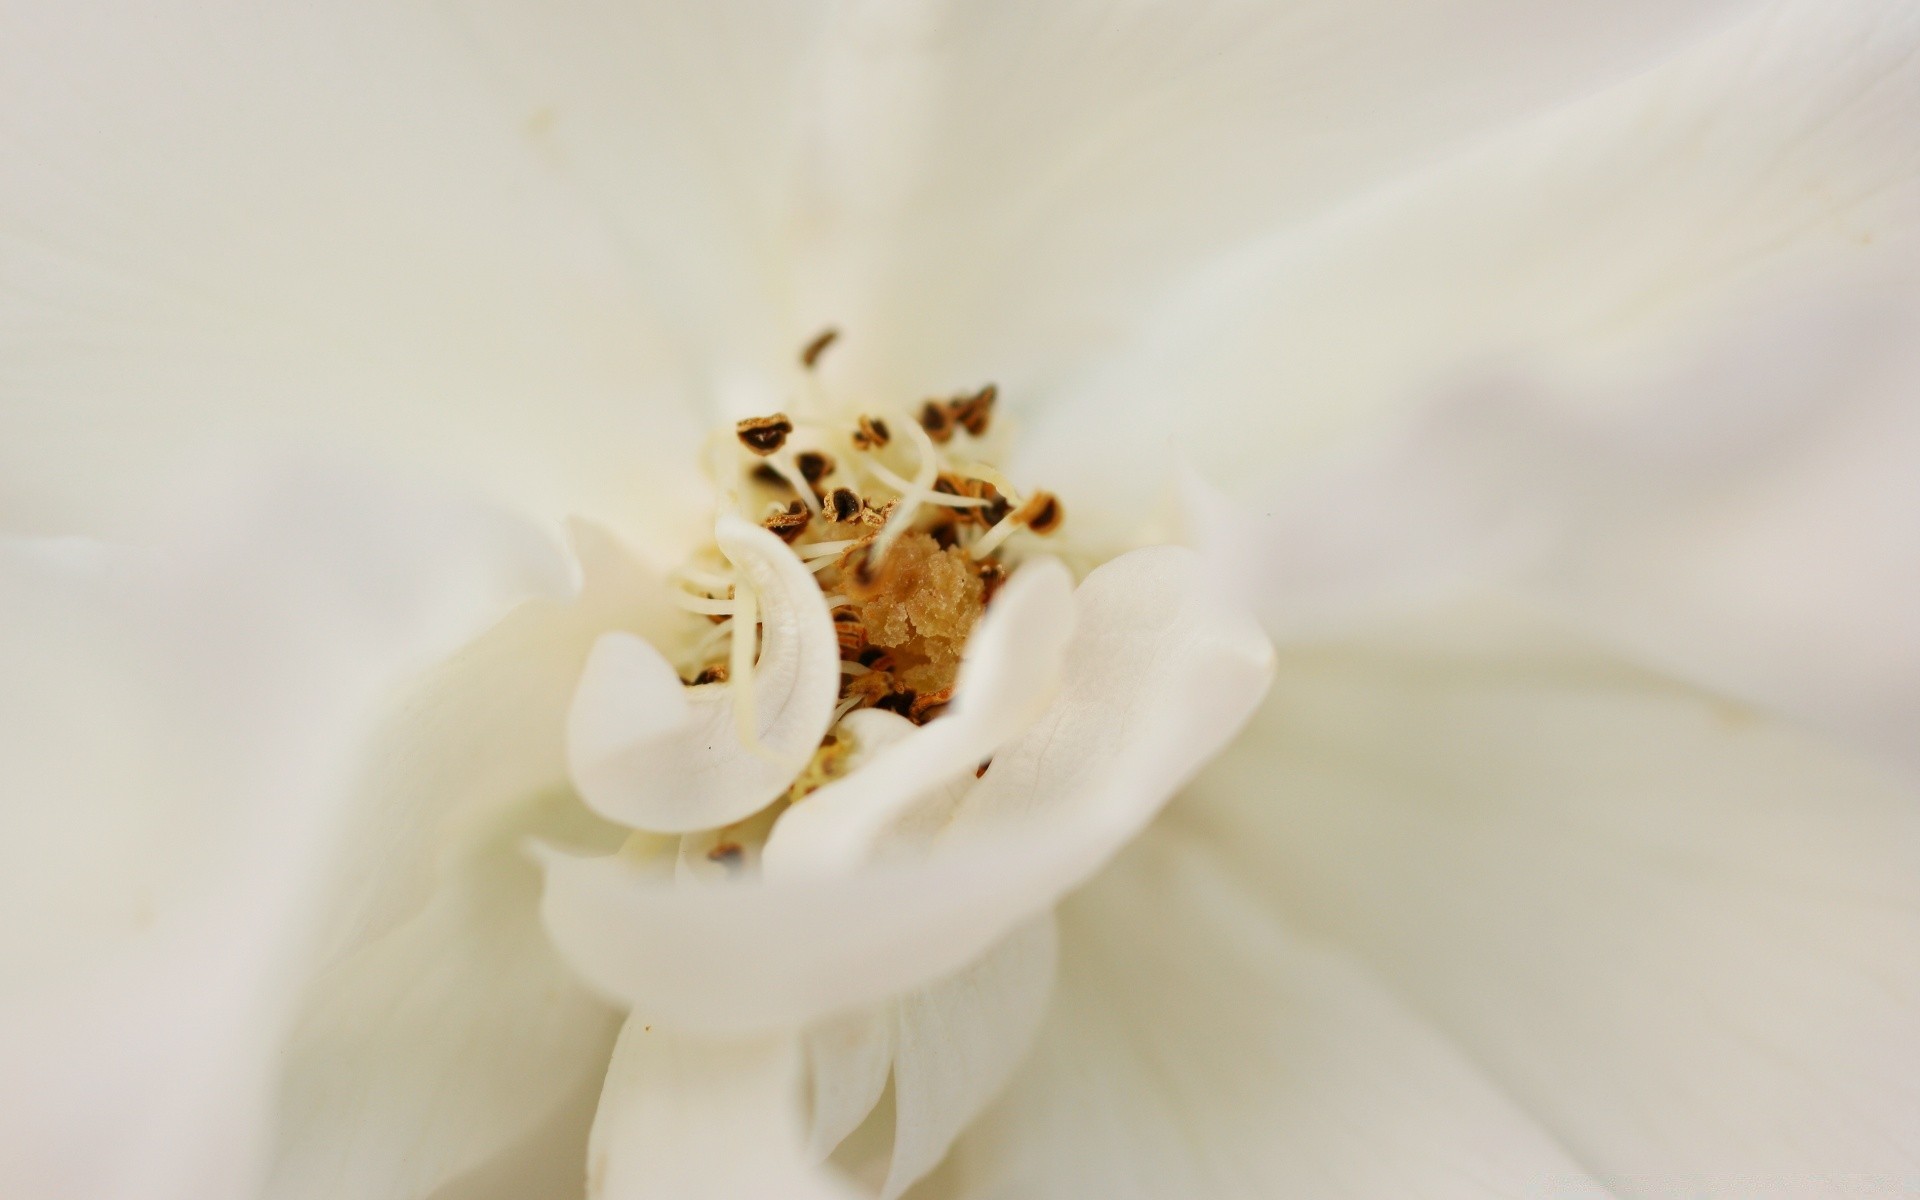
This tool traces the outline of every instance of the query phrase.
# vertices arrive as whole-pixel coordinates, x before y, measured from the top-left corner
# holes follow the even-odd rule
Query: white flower
[[[0,863],[0,1192],[30,1196],[551,1196],[834,1196],[913,1187],[912,1196],[1901,1195],[1916,1168],[1920,656],[1916,257],[1920,21],[1909,3],[1821,3],[839,6],[309,5],[293,13],[179,0],[147,6],[11,6],[0,20],[0,511],[7,523],[0,761],[10,831]],[[850,415],[998,381],[1006,478],[1061,495],[1084,577],[1074,592],[1038,537],[972,637],[952,711],[916,730],[869,708],[831,781],[709,863],[726,827],[783,790],[832,718],[838,666],[815,577],[699,479],[712,425],[781,407]],[[753,688],[687,689],[668,672],[692,645],[665,574],[712,538],[767,629]],[[383,470],[282,466],[221,486],[156,537],[132,517],[172,503],[182,461],[221,464],[287,442],[384,462]],[[1164,489],[1183,470],[1194,551],[1154,546]],[[1244,600],[1279,646],[1272,695],[1213,766],[1266,683],[1266,640],[1237,610]],[[845,334],[809,376],[793,352],[829,323]],[[517,515],[433,497],[447,483],[489,492]],[[542,532],[566,520],[577,580]]]

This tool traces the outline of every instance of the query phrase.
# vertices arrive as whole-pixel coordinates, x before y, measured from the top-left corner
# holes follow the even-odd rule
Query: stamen
[[[736,435],[742,444],[755,454],[763,456],[771,455],[782,447],[793,430],[792,421],[783,413],[776,413],[769,416],[743,419],[735,424]]]
[[[923,502],[938,474],[939,462],[938,452],[929,434],[918,423],[908,422],[906,427],[921,456],[913,480],[903,492],[896,508],[883,527],[873,551],[872,560],[877,562],[906,529],[917,506]]]
[[[811,370],[815,368],[824,352],[835,342],[839,335],[838,328],[828,327],[808,342],[801,352],[800,361],[806,369]]]
[[[861,451],[871,451],[886,446],[892,437],[886,421],[876,417],[863,415],[858,418],[857,428],[851,436],[852,444]]]
[[[840,487],[829,492],[823,501],[823,511],[833,523],[840,524],[850,523],[858,517],[862,508],[861,498],[850,488]]]
[[[690,612],[715,616],[729,616],[736,615],[738,611],[738,603],[737,599],[698,595],[679,589],[673,589],[672,598],[677,607]]]

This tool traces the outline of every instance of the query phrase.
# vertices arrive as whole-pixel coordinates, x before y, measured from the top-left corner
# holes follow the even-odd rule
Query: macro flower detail
[[[0,1196],[74,1200],[1260,1200],[1270,1197],[1885,1200],[1910,1194],[1919,1157],[1920,512],[1920,24],[1912,0],[983,0],[550,0],[0,1],[0,1060]]]

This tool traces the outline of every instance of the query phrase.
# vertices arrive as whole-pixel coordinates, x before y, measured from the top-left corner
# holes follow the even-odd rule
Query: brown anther
[[[789,418],[783,413],[776,413],[769,416],[744,419],[736,423],[736,433],[740,441],[752,452],[764,456],[774,453],[782,447],[794,428]]]
[[[801,352],[800,359],[802,366],[810,370],[814,368],[823,354],[837,339],[839,335],[837,328],[830,327],[823,330],[807,343]]]
[[[839,524],[850,523],[861,515],[863,504],[861,498],[850,488],[840,487],[832,490],[823,498],[823,506],[825,513],[831,522]]]
[[[990,603],[997,592],[1007,579],[1006,566],[996,559],[989,558],[978,563],[975,570],[983,585],[983,593],[982,602],[983,606]]]
[[[805,530],[812,516],[799,500],[789,502],[785,508],[774,511],[763,520],[763,526],[791,545]]]
[[[960,523],[954,516],[939,516],[924,530],[941,550],[945,550],[958,544],[960,536]]]
[[[793,485],[769,463],[761,462],[750,472],[750,476],[755,482],[790,492]]]
[[[723,664],[713,664],[704,667],[688,682],[689,686],[697,686],[716,683],[725,683],[729,677],[729,668]]]
[[[1063,518],[1063,510],[1057,498],[1049,492],[1040,491],[1034,493],[1013,516],[1014,520],[1024,525],[1036,534],[1048,534],[1059,528]]]
[[[744,848],[737,843],[725,842],[716,845],[707,852],[706,859],[731,871],[737,871],[744,864]]]
[[[944,444],[952,438],[953,426],[950,414],[945,406],[938,402],[930,400],[923,405],[918,418],[919,423],[934,442]]]
[[[835,610],[832,615],[840,659],[857,659],[868,647],[866,630],[858,615],[853,609],[844,607]]]
[[[851,439],[856,448],[866,452],[887,445],[890,440],[890,431],[883,419],[863,415],[858,418],[857,428]]]
[[[916,693],[910,689],[904,689],[886,694],[874,702],[873,707],[891,711],[909,718],[916,700]]]
[[[949,686],[933,693],[915,695],[910,704],[907,714],[910,720],[917,724],[923,724],[939,716],[951,701],[953,688]]]
[[[890,672],[894,664],[892,657],[883,648],[870,646],[858,653],[857,660],[872,672],[883,674]]]
[[[871,559],[874,538],[868,537],[862,539],[842,553],[836,564],[849,593],[853,594],[871,585],[875,580],[876,566]]]
[[[983,777],[990,766],[992,761],[991,757],[982,761],[976,769],[976,778]]]
[[[861,524],[877,529],[883,528],[898,504],[898,500],[889,500],[876,505],[871,498],[863,500],[863,507],[858,519]]]
[[[957,399],[950,406],[951,416],[973,437],[983,436],[988,430],[993,406],[997,398],[997,385],[988,384],[972,395]]]
[[[819,451],[804,451],[796,456],[795,463],[804,479],[810,484],[816,484],[823,478],[832,473],[835,468],[835,461],[828,455]]]

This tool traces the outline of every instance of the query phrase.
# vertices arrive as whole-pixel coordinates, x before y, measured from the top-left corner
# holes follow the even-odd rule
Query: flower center
[[[825,594],[839,645],[840,689],[833,725],[856,708],[888,709],[919,725],[936,718],[950,701],[967,637],[1034,537],[1052,535],[1063,525],[1064,507],[1047,491],[1022,491],[985,458],[998,391],[992,384],[959,396],[923,401],[915,411],[881,408],[849,417],[790,416],[785,411],[746,419],[709,439],[709,464],[722,505],[765,526],[787,544]],[[743,741],[754,747],[752,678],[761,621],[755,598],[718,548],[709,544],[675,572],[677,603],[712,620],[713,629],[684,648],[675,665],[687,686],[729,688]],[[844,734],[829,731],[786,797],[795,801],[843,773],[850,747]],[[809,343],[801,362],[810,372],[833,339],[829,332]]]

